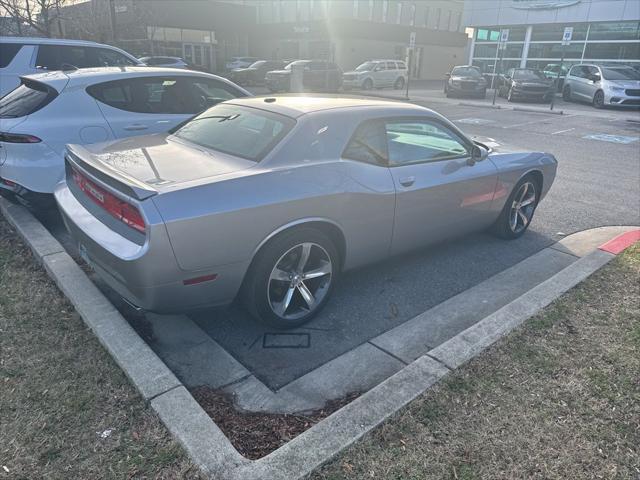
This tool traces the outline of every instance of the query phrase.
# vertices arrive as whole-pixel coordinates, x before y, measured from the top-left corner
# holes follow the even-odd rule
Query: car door
[[[584,100],[588,100],[591,98],[590,93],[589,79],[590,71],[589,66],[585,65],[580,66],[576,67],[575,80],[571,84],[571,88],[572,96],[577,99]]]
[[[396,66],[395,62],[387,61],[385,64],[385,72],[384,70],[385,78],[385,86],[393,86],[395,82],[396,76],[397,75]]]
[[[457,132],[438,120],[424,117],[409,117],[385,120],[389,166],[396,190],[396,205],[392,246],[392,253],[399,253],[489,225],[495,215],[491,209],[497,182],[497,169],[489,159],[478,162],[470,161],[473,144]]]
[[[155,133],[164,132],[197,113],[199,108],[194,99],[190,84],[183,77],[161,76],[147,76],[106,82],[88,87],[87,92],[95,98],[105,118],[109,124],[116,138]]]

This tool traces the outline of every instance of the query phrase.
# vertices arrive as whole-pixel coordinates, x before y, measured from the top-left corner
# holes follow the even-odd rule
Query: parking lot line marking
[[[481,118],[461,118],[463,119],[454,120],[454,122],[459,123],[468,124],[479,125],[483,125],[487,124],[494,123],[494,120],[492,120]]]
[[[581,138],[602,141],[621,144],[629,144],[638,141],[638,137],[634,137],[618,135],[602,134],[593,134],[587,135]]]
[[[567,132],[574,130],[576,129],[574,128],[568,128],[570,129],[562,130],[551,133],[551,135],[554,135]]]
[[[544,119],[540,119],[536,120],[508,126],[505,126],[505,128],[514,128],[522,126],[530,125],[532,124],[546,122],[550,120],[551,119],[545,118]]]

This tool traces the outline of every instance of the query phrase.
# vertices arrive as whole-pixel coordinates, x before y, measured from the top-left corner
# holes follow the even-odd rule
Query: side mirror
[[[474,144],[471,153],[471,155],[467,162],[472,167],[475,163],[485,160],[488,156],[488,151],[478,145]]]
[[[590,77],[592,78],[590,78],[593,83],[596,83],[600,81],[601,80],[601,76],[597,74],[595,74]]]

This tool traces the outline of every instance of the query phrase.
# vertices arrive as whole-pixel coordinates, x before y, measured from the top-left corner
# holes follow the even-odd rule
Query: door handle
[[[413,185],[415,181],[415,177],[413,176],[408,177],[400,178],[399,181],[400,184],[405,187],[409,187]]]
[[[148,126],[143,124],[133,124],[124,127],[124,130],[131,131],[139,131],[148,129]]]

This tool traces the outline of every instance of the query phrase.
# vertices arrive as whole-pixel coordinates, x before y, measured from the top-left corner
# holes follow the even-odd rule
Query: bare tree
[[[70,0],[0,0],[0,12],[4,11],[8,15],[14,18],[18,25],[25,25],[39,34],[48,37],[53,36],[55,32],[61,33],[60,14],[60,8],[66,4],[70,3]]]

